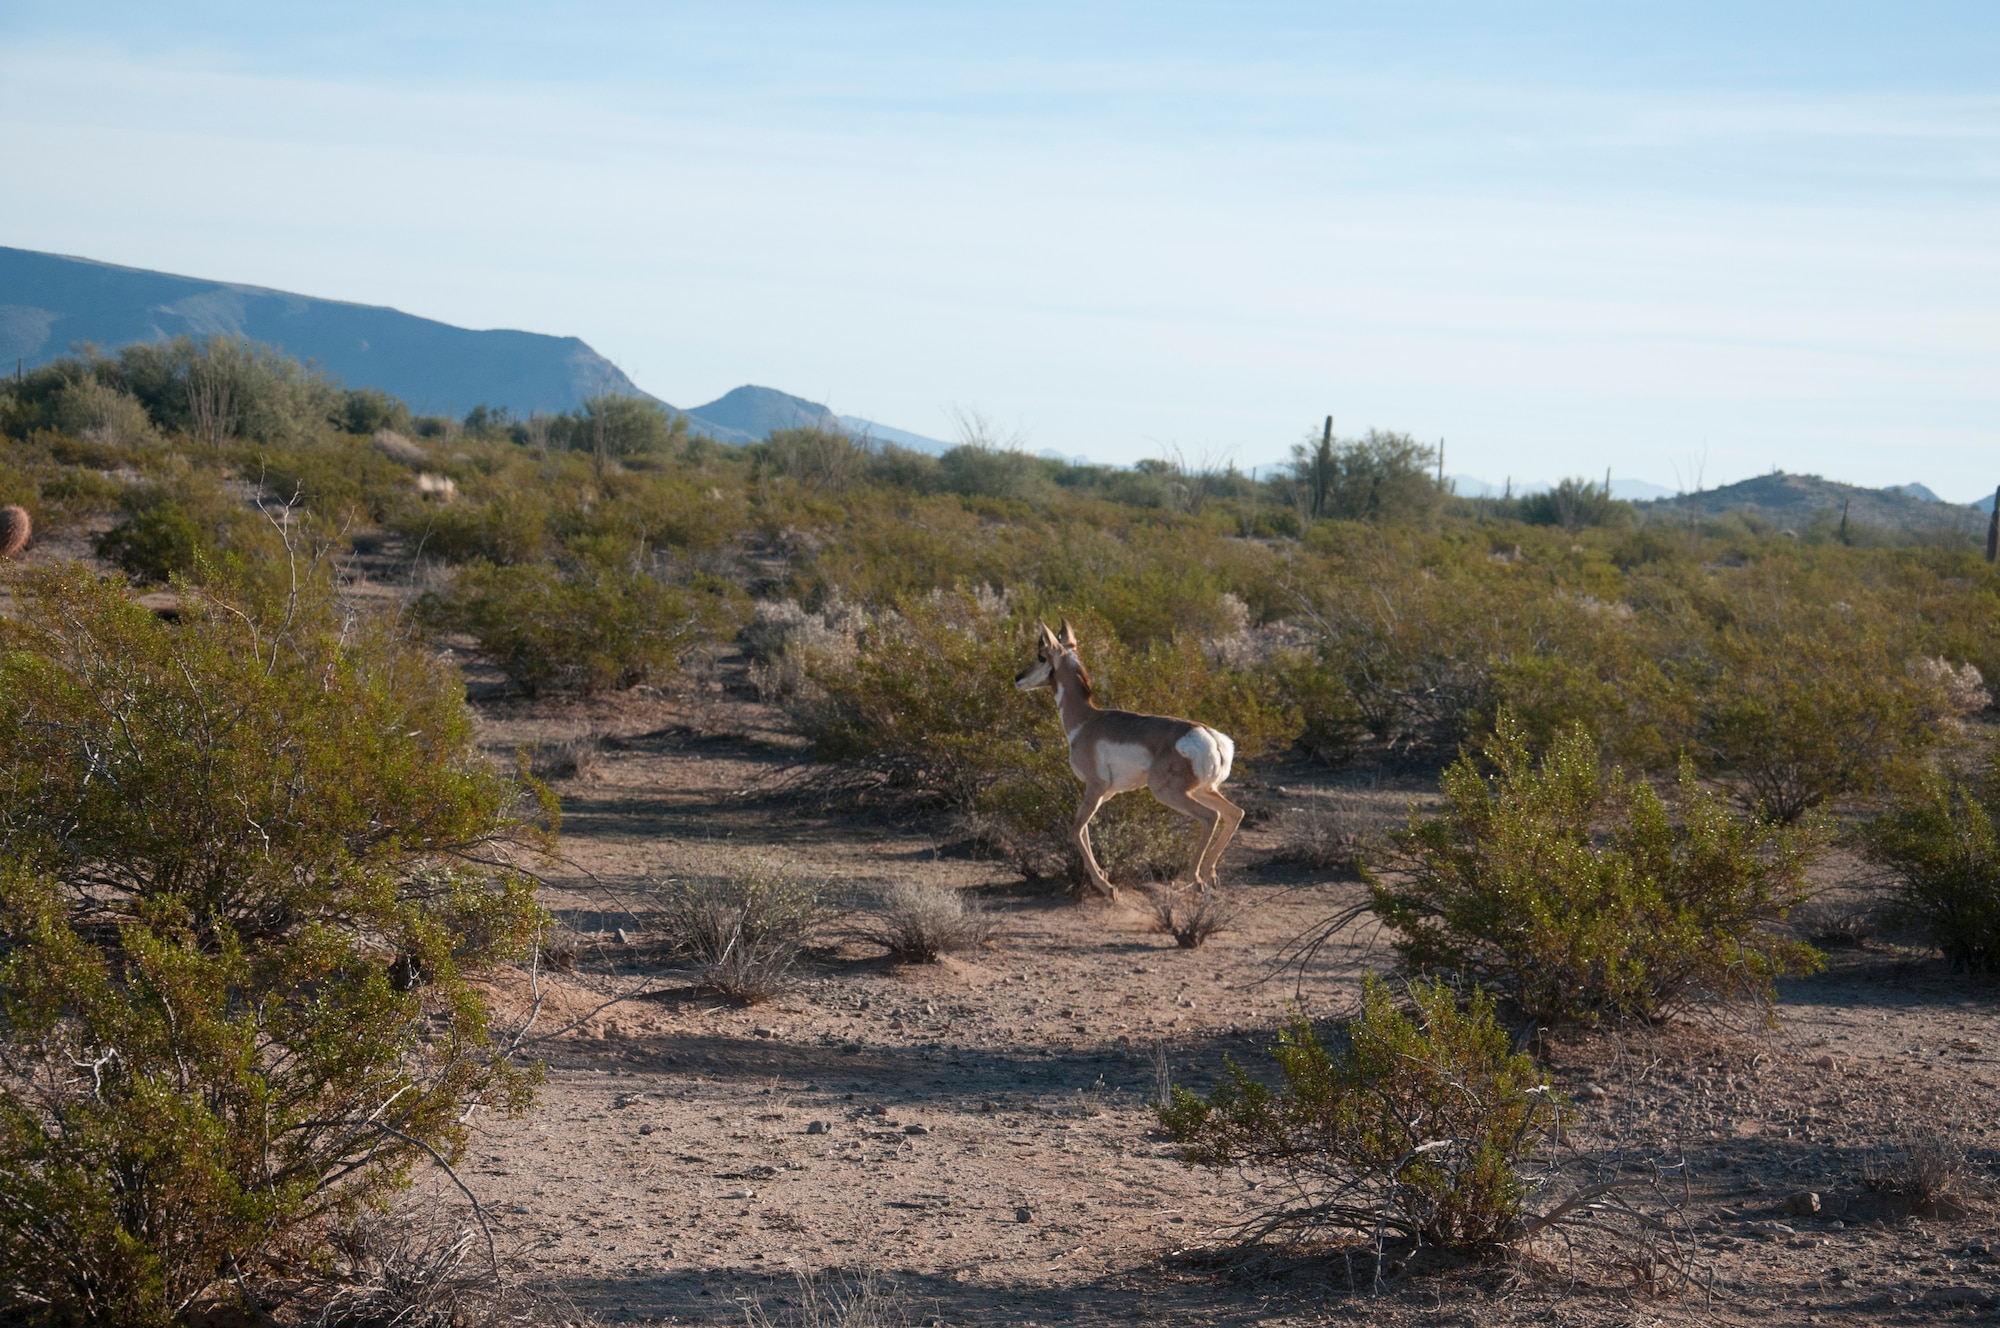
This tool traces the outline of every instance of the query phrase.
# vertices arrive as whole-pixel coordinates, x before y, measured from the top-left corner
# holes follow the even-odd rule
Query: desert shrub
[[[534,1079],[498,1058],[470,972],[525,950],[541,919],[527,879],[471,866],[488,844],[516,835],[517,786],[485,770],[455,677],[387,623],[349,620],[322,579],[273,601],[251,588],[185,589],[178,623],[165,623],[80,567],[34,571],[15,584],[26,611],[0,626],[0,1264],[0,1317],[19,1322],[165,1324],[224,1270],[244,1269],[303,1222],[362,1205],[398,1186],[414,1164],[461,1149],[469,1101],[523,1107]]]
[[[94,366],[98,376],[139,398],[159,428],[183,432],[218,448],[239,437],[264,445],[300,442],[346,415],[346,396],[332,380],[271,346],[252,343],[240,337],[218,335],[199,339],[180,335],[168,341],[134,343],[122,348],[115,360],[98,361]]]
[[[1158,1114],[1190,1166],[1255,1168],[1275,1181],[1262,1187],[1258,1234],[1320,1235],[1345,1232],[1373,1237],[1382,1232],[1468,1254],[1493,1254],[1513,1233],[1529,1191],[1519,1169],[1555,1126],[1557,1102],[1528,1056],[1512,1052],[1491,1000],[1476,989],[1463,1007],[1443,982],[1419,980],[1409,986],[1411,1011],[1400,1010],[1387,983],[1372,975],[1364,980],[1362,1010],[1326,1044],[1304,1018],[1295,1018],[1272,1050],[1282,1081],[1274,1090],[1231,1061],[1219,1085],[1205,1098],[1181,1088]]]
[[[1714,672],[1702,681],[1696,742],[1705,766],[1733,783],[1744,806],[1784,823],[1843,795],[1880,793],[1907,775],[1937,738],[1937,721],[1947,712],[1948,700],[1936,678],[1915,667],[1892,627],[1851,610],[1826,614],[1824,622],[1798,621],[1780,626],[1765,622],[1724,629],[1709,647]]]
[[[362,437],[371,437],[379,432],[389,432],[399,435],[412,427],[410,410],[402,401],[378,387],[349,388],[343,393],[336,422],[345,433]]]
[[[1863,841],[1870,857],[1888,867],[1900,880],[1903,908],[1925,927],[1929,937],[1955,968],[1978,972],[2000,972],[2000,824],[1996,824],[1996,800],[1989,793],[1995,782],[1990,774],[1985,790],[1961,780],[1932,779],[1866,828]]]
[[[732,614],[727,600],[709,590],[671,584],[639,568],[583,564],[566,573],[547,564],[501,567],[477,564],[460,569],[448,593],[428,595],[422,603],[424,617],[440,627],[469,632],[512,682],[530,695],[552,692],[594,693],[669,680],[677,674],[684,651],[724,631]]]
[[[1862,1161],[1862,1180],[1867,1189],[1901,1198],[1913,1211],[1934,1216],[1955,1216],[1962,1212],[1965,1201],[1984,1189],[1962,1137],[1938,1121],[1924,1121],[1907,1128],[1902,1142],[1879,1149]]]
[[[1558,737],[1539,761],[1533,760],[1519,725],[1503,710],[1480,761],[1468,755],[1447,769],[1440,781],[1446,807],[1436,817],[1413,816],[1385,859],[1394,874],[1371,885],[1373,910],[1400,933],[1396,949],[1414,969],[1464,974],[1538,1020],[1655,1019],[1706,1007],[1752,1003],[1768,1012],[1777,976],[1816,969],[1818,952],[1763,931],[1803,898],[1806,868],[1823,841],[1818,826],[1779,827],[1734,816],[1683,765],[1674,807],[1617,768],[1601,769],[1594,738],[1579,726]]]
[[[951,887],[921,884],[899,884],[884,891],[880,909],[863,924],[864,934],[902,961],[929,964],[945,954],[977,947],[993,936],[994,922],[976,900]]]
[[[828,913],[817,887],[775,868],[758,864],[724,875],[677,880],[667,883],[662,896],[663,919],[676,951],[705,967],[704,982],[722,995],[747,1005],[769,1000],[791,986],[816,931],[827,921]]]
[[[122,448],[136,448],[158,443],[158,434],[143,405],[129,393],[98,379],[95,374],[86,374],[78,380],[66,384],[54,402],[54,424],[58,429],[84,440]]]
[[[183,468],[154,482],[125,489],[119,500],[123,522],[93,539],[95,553],[140,582],[165,582],[177,576],[201,579],[226,566],[241,575],[269,562],[282,548],[280,536],[264,514],[232,498],[207,474]]]
[[[1217,889],[1201,884],[1177,884],[1169,882],[1147,887],[1146,898],[1157,931],[1173,938],[1179,948],[1198,949],[1207,939],[1227,928],[1236,916],[1239,907]]]
[[[1056,492],[1047,463],[1020,450],[1007,447],[967,443],[950,449],[939,458],[940,475],[944,489],[964,496],[1023,502],[1046,500]]]
[[[1293,499],[1303,516],[1355,521],[1422,523],[1434,517],[1442,504],[1444,494],[1432,477],[1437,451],[1405,434],[1372,430],[1362,439],[1335,440],[1330,425],[1310,442],[1294,446],[1290,480]]]
[[[537,779],[590,779],[595,773],[603,752],[603,738],[596,731],[571,736],[552,743],[538,744],[530,751],[530,771]]]
[[[525,484],[504,489],[485,502],[463,502],[408,509],[394,524],[424,554],[453,563],[487,562],[504,566],[535,563],[551,550],[550,526],[554,518],[549,496],[543,489]]]
[[[1336,794],[1293,812],[1284,828],[1285,838],[1271,861],[1322,871],[1355,871],[1359,866],[1368,847],[1382,829],[1363,800],[1355,796]]]
[[[1599,526],[1630,523],[1632,516],[1631,505],[1612,498],[1608,482],[1603,485],[1581,478],[1565,478],[1553,488],[1528,495],[1519,501],[1519,519],[1533,525],[1557,526],[1572,533],[1586,526]]]

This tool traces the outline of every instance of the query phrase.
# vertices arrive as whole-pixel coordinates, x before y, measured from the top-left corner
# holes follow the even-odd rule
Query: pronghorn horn
[[[1057,637],[1045,622],[1038,620],[1038,627],[1041,639],[1046,644],[1057,644]]]
[[[1077,648],[1078,642],[1074,631],[1066,616],[1061,621],[1061,632],[1060,643],[1072,649]]]

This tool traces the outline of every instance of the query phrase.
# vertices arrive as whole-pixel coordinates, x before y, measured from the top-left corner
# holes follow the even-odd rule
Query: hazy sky
[[[1960,501],[2000,484],[2000,4],[1571,3],[1567,4],[445,5],[389,5],[0,5],[0,243],[396,307],[459,324],[582,335],[656,395],[686,407],[755,381],[902,427],[949,438],[953,407],[981,410],[1042,448],[1124,462],[1168,452],[1268,463],[1330,410],[1344,434],[1375,426],[1448,439],[1448,470],[1498,479],[1585,473],[1716,484],[1783,467],[1874,485],[1917,479]]]

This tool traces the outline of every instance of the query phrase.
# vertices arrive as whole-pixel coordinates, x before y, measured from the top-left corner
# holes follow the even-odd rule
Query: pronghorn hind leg
[[[1112,899],[1116,900],[1116,892],[1095,858],[1088,832],[1089,822],[1104,803],[1113,795],[1107,786],[1087,785],[1073,826],[1072,841],[1078,852],[1089,883],[1095,889]]]
[[[1216,808],[1202,801],[1191,791],[1170,783],[1152,783],[1150,787],[1156,799],[1169,808],[1196,821],[1203,829],[1200,846],[1194,859],[1193,872],[1195,883],[1202,884],[1201,865],[1205,860],[1222,823],[1222,816]]]
[[[1217,884],[1217,873],[1220,857],[1236,833],[1244,816],[1244,812],[1214,788],[1192,791],[1190,797],[1208,807],[1216,814],[1217,819],[1196,866],[1196,881],[1212,886]]]

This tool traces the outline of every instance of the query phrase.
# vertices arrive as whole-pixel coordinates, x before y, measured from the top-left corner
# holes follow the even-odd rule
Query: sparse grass
[[[759,866],[737,870],[720,877],[671,881],[665,893],[664,911],[666,928],[678,951],[706,966],[705,983],[723,995],[749,1006],[773,998],[791,985],[815,931],[828,919],[818,888],[774,868]]]
[[[905,962],[932,963],[944,954],[976,947],[992,937],[995,920],[973,899],[950,887],[928,884],[898,884],[884,893],[881,908],[862,925],[863,934]]]
[[[1228,927],[1238,911],[1238,905],[1218,889],[1196,884],[1177,885],[1161,884],[1145,888],[1146,896],[1158,931],[1173,937],[1179,947],[1186,949],[1199,948],[1207,939]]]

